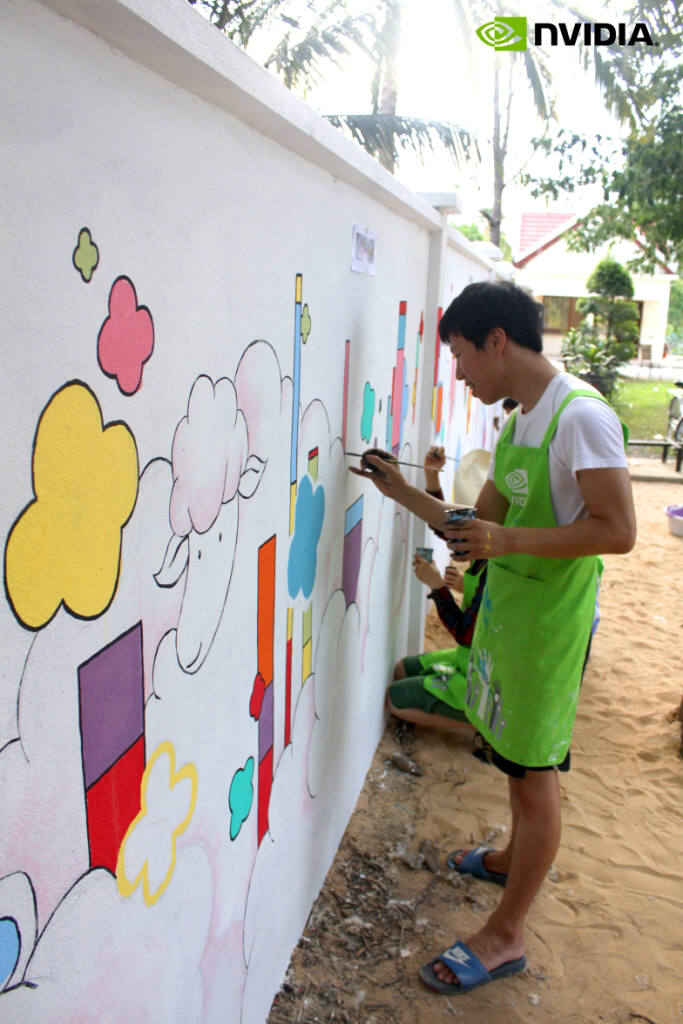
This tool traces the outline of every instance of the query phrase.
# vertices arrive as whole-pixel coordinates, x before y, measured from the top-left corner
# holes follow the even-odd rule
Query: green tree
[[[398,61],[401,24],[402,0],[382,0],[384,14],[381,31],[377,34],[370,55],[374,65],[374,71],[370,92],[371,114],[357,114],[341,113],[324,115],[335,127],[347,133],[360,145],[393,174],[400,159],[401,150],[408,149],[422,157],[427,150],[434,150],[441,146],[450,155],[457,167],[467,159],[478,154],[476,140],[454,122],[402,117],[397,112],[399,84]]]
[[[672,351],[683,351],[683,279],[677,278],[671,286],[667,325],[667,342]]]
[[[639,333],[638,305],[631,301],[634,293],[633,283],[629,273],[620,263],[608,257],[600,262],[587,280],[587,287],[590,293],[588,297],[580,300],[577,305],[580,312],[592,318],[592,324],[602,339],[604,346],[622,363],[635,356]]]
[[[618,367],[636,354],[639,332],[638,309],[632,298],[634,292],[632,279],[625,267],[609,257],[601,261],[587,280],[589,297],[579,300],[578,310],[585,315],[580,327],[569,330],[563,342],[561,354],[566,369],[587,380],[609,396],[617,379]]]
[[[287,87],[305,89],[319,79],[322,69],[330,62],[338,65],[342,58],[355,51],[369,54],[379,33],[377,18],[377,0],[369,0],[366,9],[358,14],[350,14],[345,0],[329,0],[322,8],[311,0],[301,4],[294,0],[186,0],[230,39],[248,52],[266,30],[273,30],[279,26],[282,33],[271,52],[263,61],[264,66],[278,75]]]
[[[525,177],[524,182],[531,187],[533,195],[547,195],[555,199],[590,186],[599,186],[603,197],[567,237],[567,246],[578,251],[591,251],[602,243],[621,238],[636,242],[640,250],[628,264],[631,269],[652,270],[663,264],[681,263],[683,256],[683,111],[680,106],[683,80],[683,28],[676,0],[651,0],[637,3],[627,14],[631,24],[642,20],[649,25],[658,45],[609,48],[604,63],[606,99],[632,129],[624,142],[559,130],[554,137],[532,139],[533,145],[545,152],[553,171],[541,177]],[[604,159],[611,152],[615,157]]]
[[[375,66],[371,95],[371,114],[329,114],[327,118],[393,171],[403,149],[411,149],[421,154],[440,145],[450,153],[456,165],[479,154],[477,141],[454,122],[401,117],[397,112],[398,79],[397,62],[402,0],[369,0],[365,14],[350,16],[345,0],[332,0],[320,11],[313,0],[296,4],[294,0],[187,0],[240,45],[248,49],[259,29],[281,22],[284,35],[264,63],[281,77],[287,86],[304,88],[314,81],[325,61],[338,62],[355,47],[370,56]],[[477,90],[476,69],[493,80],[493,100],[491,146],[493,174],[492,205],[481,212],[488,221],[491,241],[500,247],[504,189],[511,178],[507,165],[513,121],[513,97],[522,89],[530,94],[546,135],[553,110],[549,95],[551,81],[550,64],[540,46],[509,52],[488,51],[492,66],[487,62],[485,48],[477,39],[475,28],[495,15],[526,14],[525,7],[520,12],[499,0],[453,0],[461,33],[453,41],[454,62],[461,77]],[[631,51],[639,48],[620,47],[618,55],[603,56],[600,47],[585,47],[581,41],[572,49],[581,68],[592,68],[601,86],[606,104],[622,118],[633,119],[644,90],[640,64]],[[675,0],[650,0],[654,22],[664,38],[675,37]],[[562,17],[586,20],[578,10],[559,0],[547,0],[549,8]],[[639,0],[634,13],[648,6]],[[303,9],[307,18],[296,12]]]
[[[560,155],[560,175],[567,165],[580,167],[559,177],[534,180],[533,195],[546,194],[558,198],[560,194],[573,192],[585,185],[600,184],[603,199],[578,224],[567,238],[568,247],[576,251],[591,251],[601,244],[620,238],[638,243],[638,251],[629,263],[631,269],[653,270],[663,263],[669,265],[683,262],[683,110],[667,106],[646,129],[631,133],[622,146],[623,165],[615,170],[605,165],[603,153],[611,147],[608,141],[598,137],[591,141],[568,133],[561,134],[554,147],[555,153]],[[546,140],[546,148],[551,151],[552,145]]]
[[[473,223],[473,224],[458,225],[457,230],[469,240],[472,241],[478,241],[485,240],[482,232],[479,226]]]
[[[287,87],[305,94],[318,79],[327,63],[339,64],[354,51],[369,57],[375,68],[371,89],[371,114],[330,114],[326,117],[335,127],[347,133],[392,172],[404,148],[411,149],[421,156],[427,151],[443,148],[450,154],[456,166],[476,153],[476,140],[453,122],[401,117],[396,111],[398,84],[397,58],[400,33],[401,0],[368,0],[365,10],[353,15],[349,13],[346,0],[330,0],[322,9],[312,0],[186,0],[244,50],[252,51],[264,32],[281,26],[282,35],[262,64],[277,75]]]

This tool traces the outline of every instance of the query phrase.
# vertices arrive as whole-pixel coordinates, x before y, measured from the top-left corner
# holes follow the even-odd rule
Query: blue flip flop
[[[419,977],[427,987],[440,993],[452,995],[465,992],[494,980],[517,974],[526,968],[526,957],[509,961],[490,971],[480,961],[466,943],[458,941],[441,955],[419,969]],[[444,982],[436,975],[434,968],[437,963],[444,963],[458,979],[458,984]]]
[[[469,852],[459,864],[454,860],[457,856],[465,851],[459,850],[453,851],[447,859],[448,866],[459,873],[469,874],[480,879],[492,882],[501,886],[505,886],[508,875],[489,871],[485,867],[483,861],[486,853],[493,852],[493,848],[481,846]]]

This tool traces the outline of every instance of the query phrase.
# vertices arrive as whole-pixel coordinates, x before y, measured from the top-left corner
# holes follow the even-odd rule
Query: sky
[[[455,0],[402,0],[397,109],[398,115],[454,122],[479,136],[482,160],[457,168],[449,156],[427,154],[423,161],[409,152],[402,155],[394,176],[415,191],[457,191],[465,212],[454,222],[469,223],[480,220],[478,211],[493,205],[493,174],[490,147],[493,119],[493,64],[496,52],[473,35],[469,60],[464,53]],[[600,133],[615,140],[605,146],[606,159],[621,152],[618,141],[627,131],[607,114],[591,71],[582,70],[574,47],[557,46],[548,61],[553,75],[549,93],[555,104],[556,124],[582,134]],[[320,114],[370,114],[372,69],[369,59],[356,54],[342,58],[342,68],[327,65],[321,81],[306,92],[304,98]],[[506,177],[510,180],[520,169],[541,175],[550,173],[546,159],[532,151],[531,137],[543,134],[543,124],[537,117],[523,74],[515,90]],[[504,233],[515,249],[520,213],[534,209],[561,209],[582,214],[601,199],[598,191],[553,202],[532,198],[527,190],[511,181],[504,192]],[[613,23],[623,19],[630,0],[615,0],[609,7],[589,1],[582,4],[588,18]],[[275,25],[269,34],[262,34],[248,52],[263,61],[282,34],[282,25]],[[544,19],[558,22],[556,11],[544,16],[544,3],[535,7],[528,24]],[[346,0],[349,10],[367,9],[367,0]]]
[[[398,179],[415,191],[433,192],[458,191],[464,207],[463,224],[478,220],[478,210],[492,205],[492,178],[490,152],[486,143],[491,138],[492,110],[492,64],[495,52],[473,35],[471,57],[475,72],[474,80],[463,56],[454,0],[403,0],[397,112],[401,115],[452,121],[466,129],[477,132],[483,142],[482,162],[458,169],[447,156],[427,155],[423,163],[411,154],[404,154],[395,173]],[[597,132],[618,138],[625,132],[605,111],[591,72],[581,70],[574,48],[558,47],[552,51],[551,66],[554,81],[549,93],[555,98],[558,124],[581,133]],[[320,113],[370,113],[370,84],[373,68],[363,57],[344,58],[343,68],[328,67],[320,84],[312,88],[304,98]],[[524,168],[543,174],[545,165],[535,156],[530,140],[543,132],[542,124],[536,117],[530,95],[523,79],[515,92],[508,173]],[[544,200],[533,200],[528,192],[512,184],[504,192],[504,206],[508,218],[503,229],[513,243],[521,210],[546,208]],[[577,198],[570,197],[548,208],[577,210]],[[602,20],[613,22],[619,19],[619,2],[602,14]],[[584,197],[583,211],[600,198],[595,193]],[[600,8],[593,6],[591,17],[600,21]],[[363,0],[350,0],[350,6],[363,4]],[[536,12],[533,20],[541,20],[542,14]]]

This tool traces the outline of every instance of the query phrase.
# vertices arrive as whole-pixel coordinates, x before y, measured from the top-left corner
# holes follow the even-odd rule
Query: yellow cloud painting
[[[119,573],[122,529],[134,509],[138,486],[138,461],[135,440],[125,423],[104,424],[97,400],[86,384],[69,383],[54,395],[41,415],[35,437],[33,457],[34,500],[26,507],[10,531],[5,550],[5,579],[7,591],[15,615],[28,629],[41,629],[54,615],[62,603],[75,616],[90,619],[102,614],[115,595]]]
[[[156,749],[146,766],[141,782],[141,810],[128,828],[120,847],[116,869],[117,886],[123,897],[129,897],[142,882],[143,898],[147,906],[153,906],[170,883],[176,863],[176,840],[187,828],[193,815],[197,797],[198,777],[195,765],[189,761],[176,773],[174,747],[169,741],[163,741]]]

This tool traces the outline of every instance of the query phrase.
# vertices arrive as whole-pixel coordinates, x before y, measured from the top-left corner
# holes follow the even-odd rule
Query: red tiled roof
[[[523,213],[521,219],[520,240],[519,251],[520,255],[525,254],[534,249],[544,241],[547,237],[555,234],[564,226],[575,220],[575,214],[571,213],[541,211],[537,212]]]

